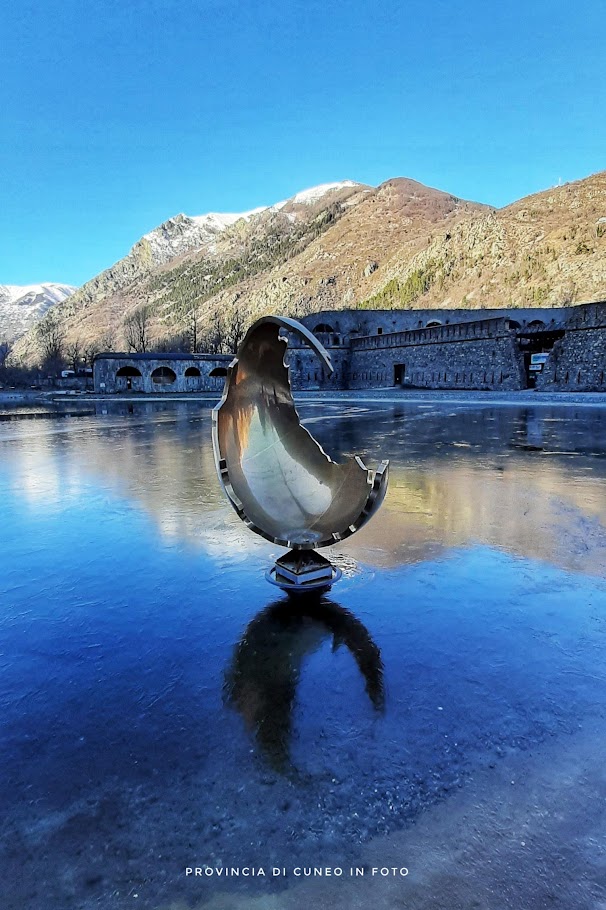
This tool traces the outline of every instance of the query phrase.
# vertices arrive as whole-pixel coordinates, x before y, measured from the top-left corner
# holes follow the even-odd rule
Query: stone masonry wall
[[[126,354],[101,355],[95,359],[93,366],[94,388],[95,392],[108,393],[129,391],[159,394],[164,393],[206,391],[221,392],[225,381],[224,376],[209,376],[213,370],[226,368],[233,358],[226,355],[200,355],[184,356],[174,355],[170,357],[159,355],[130,355]],[[152,373],[161,368],[167,368],[175,374],[175,382],[159,383],[154,381]],[[117,376],[118,372],[125,367],[139,370],[140,376]],[[199,371],[200,375],[185,376],[187,369]]]
[[[518,349],[514,332],[510,330],[508,319],[486,319],[471,323],[437,327],[385,336],[373,336],[355,340],[352,344],[349,385],[353,389],[394,386],[447,389],[517,390],[526,386],[522,357]]]
[[[606,391],[606,302],[578,306],[574,308],[574,313],[567,322],[565,336],[556,343],[541,373],[537,379],[537,388],[542,390],[585,391]]]
[[[540,321],[546,324],[563,324],[574,307],[553,308],[452,309],[386,310],[368,310],[350,309],[334,311],[323,311],[304,317],[301,321],[325,343],[333,341],[325,333],[316,331],[318,327],[327,327],[342,342],[369,335],[384,334],[425,328],[429,324],[453,325],[497,318],[507,317],[522,327]]]
[[[443,389],[515,390],[527,387],[523,350],[542,350],[528,347],[527,338],[544,337],[544,352],[553,342],[554,328],[567,334],[556,342],[535,384],[539,390],[606,391],[606,301],[547,310],[512,310],[326,311],[302,319],[327,349],[335,369],[330,375],[314,352],[292,334],[286,354],[293,389],[325,390],[389,388],[394,386]],[[94,363],[94,390],[103,392],[132,391],[149,392],[222,391],[225,379],[209,375],[214,369],[227,367],[232,356],[168,354],[149,355],[101,354]],[[167,367],[175,373],[174,383],[154,383],[152,373],[160,367]],[[120,368],[129,366],[140,371],[141,376],[116,376]],[[186,377],[185,372],[195,366],[202,375]]]
[[[291,385],[293,389],[302,389],[315,390],[319,389],[336,390],[348,388],[350,351],[349,347],[327,347],[334,369],[333,373],[329,374],[313,350],[307,347],[292,347],[287,350],[286,361],[289,365]]]

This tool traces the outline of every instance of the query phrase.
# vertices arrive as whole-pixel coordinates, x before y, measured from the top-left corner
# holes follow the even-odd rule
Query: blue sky
[[[141,235],[177,212],[240,211],[276,201],[314,184],[349,178],[375,185],[393,176],[407,176],[470,199],[501,206],[527,194],[606,169],[606,83],[602,56],[606,17],[603,0],[492,3],[470,0],[466,2],[269,0],[61,0],[18,0],[2,4],[0,19],[2,77],[0,81],[0,283],[22,284],[48,280],[80,284],[122,256]]]

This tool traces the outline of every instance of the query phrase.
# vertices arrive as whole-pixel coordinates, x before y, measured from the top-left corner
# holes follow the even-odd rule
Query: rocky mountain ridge
[[[308,190],[276,205],[235,216],[176,217],[141,239],[124,259],[94,279],[53,310],[65,328],[66,338],[124,349],[123,319],[144,307],[149,316],[150,344],[170,347],[184,342],[192,317],[200,329],[195,336],[203,344],[213,326],[235,320],[241,326],[263,313],[276,312],[297,316],[324,309],[355,308],[474,308],[508,306],[556,306],[606,297],[606,171],[579,181],[539,193],[499,210],[436,190],[404,177],[390,180],[375,188],[347,181]],[[36,356],[35,336],[31,331],[19,346],[22,357],[31,363]]]

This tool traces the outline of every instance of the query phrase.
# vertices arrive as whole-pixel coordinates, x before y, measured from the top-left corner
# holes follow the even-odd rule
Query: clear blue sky
[[[122,256],[141,235],[177,212],[238,211],[277,201],[313,184],[348,178],[376,185],[392,176],[407,176],[467,198],[499,206],[562,181],[576,180],[606,167],[606,83],[603,57],[606,14],[603,0],[512,0],[505,2],[401,0],[127,0],[17,0],[0,10],[0,282],[21,284],[49,280],[80,284]]]

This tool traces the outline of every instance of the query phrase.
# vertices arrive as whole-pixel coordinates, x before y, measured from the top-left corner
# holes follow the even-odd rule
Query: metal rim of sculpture
[[[356,456],[341,464],[334,462],[306,428],[302,426],[292,397],[288,369],[283,355],[280,364],[285,376],[279,375],[279,383],[272,384],[271,376],[265,378],[251,369],[241,381],[237,371],[257,342],[275,331],[275,341],[280,341],[286,351],[286,340],[279,337],[280,330],[295,333],[308,344],[331,373],[333,368],[329,354],[315,336],[298,321],[286,317],[266,316],[256,321],[248,330],[228,368],[221,400],[213,410],[213,449],[218,476],[227,498],[242,521],[254,532],[273,543],[293,549],[316,549],[332,545],[350,536],[362,527],[378,509],[386,492],[388,477],[388,461],[383,461],[375,471],[368,469],[360,457]],[[266,417],[272,414],[272,407],[266,405],[269,392],[274,396],[273,412],[285,407],[291,411],[287,416],[293,424],[293,432],[303,432],[331,466],[355,472],[354,463],[364,472],[367,486],[367,493],[355,515],[345,526],[323,534],[319,539],[295,540],[262,526],[262,522],[248,514],[244,500],[244,484],[236,475],[241,474],[241,464],[230,464],[223,422],[224,418],[231,417],[229,411],[230,397],[238,383],[255,381],[257,398],[261,398],[265,405]],[[254,511],[256,505],[249,494],[248,511]],[[279,371],[277,361],[267,368]],[[309,449],[309,443],[306,438],[302,443]],[[318,459],[318,452],[312,452],[313,458]],[[257,357],[261,361],[260,352],[256,351]],[[278,401],[278,391],[282,397]]]

